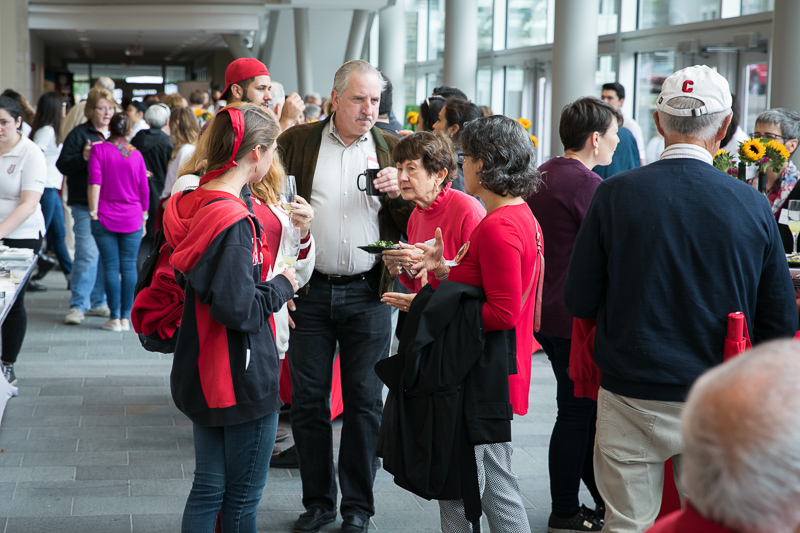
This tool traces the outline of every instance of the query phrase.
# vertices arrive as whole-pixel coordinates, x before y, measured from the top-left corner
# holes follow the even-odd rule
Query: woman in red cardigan
[[[411,268],[431,271],[440,281],[445,279],[482,287],[487,297],[482,310],[484,330],[488,331],[516,329],[517,373],[509,377],[511,394],[523,392],[526,400],[529,386],[534,327],[538,319],[543,271],[541,230],[524,199],[536,191],[541,181],[537,168],[533,144],[520,124],[503,115],[479,118],[466,124],[461,137],[461,145],[465,159],[463,166],[466,192],[480,198],[486,207],[487,215],[473,231],[467,244],[453,260],[445,260],[442,229],[435,230],[435,244],[416,243],[416,247],[425,252]],[[531,532],[516,476],[511,471],[512,444],[508,442],[475,446],[483,509],[492,531],[515,532]],[[440,512],[443,532],[470,531],[470,525],[464,515],[463,500],[440,501]]]

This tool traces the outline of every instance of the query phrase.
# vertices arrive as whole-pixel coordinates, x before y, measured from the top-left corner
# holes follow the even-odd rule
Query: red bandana
[[[235,141],[230,160],[219,169],[206,173],[199,182],[201,186],[218,177],[231,168],[238,166],[234,159],[242,143],[245,125],[242,111],[237,107],[227,107],[220,110],[218,114],[225,112],[229,114],[235,135]]]

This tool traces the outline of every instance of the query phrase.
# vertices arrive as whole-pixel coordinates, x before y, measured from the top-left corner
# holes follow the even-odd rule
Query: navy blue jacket
[[[681,158],[661,161],[614,176],[599,185],[577,236],[563,292],[568,310],[577,318],[597,318],[594,359],[603,374],[601,386],[612,392],[633,398],[682,402],[692,383],[701,373],[722,361],[727,314],[738,311],[744,312],[753,343],[794,335],[797,325],[795,298],[777,226],[766,199],[753,188],[698,160]]]

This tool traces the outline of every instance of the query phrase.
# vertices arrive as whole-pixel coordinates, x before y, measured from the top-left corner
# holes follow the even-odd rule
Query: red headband
[[[240,108],[235,106],[231,106],[221,109],[219,113],[227,112],[229,114],[235,135],[235,141],[230,160],[219,169],[206,173],[199,181],[201,186],[218,177],[231,168],[238,166],[234,159],[242,143],[245,125],[243,114]]]

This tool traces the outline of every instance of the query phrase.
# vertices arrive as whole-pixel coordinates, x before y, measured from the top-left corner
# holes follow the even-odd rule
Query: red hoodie
[[[291,283],[282,275],[264,283],[262,268],[265,253],[269,262],[269,252],[260,226],[241,200],[227,193],[199,188],[194,191],[173,196],[168,203],[164,217],[164,235],[173,250],[169,263],[183,276],[176,276],[184,286],[185,299],[171,376],[171,390],[176,406],[196,424],[208,426],[234,425],[258,419],[278,409],[282,404],[278,395],[278,357],[269,323],[269,317],[294,295]]]

